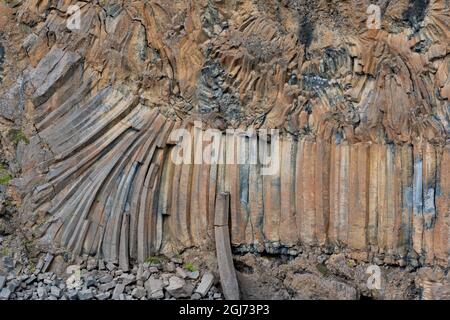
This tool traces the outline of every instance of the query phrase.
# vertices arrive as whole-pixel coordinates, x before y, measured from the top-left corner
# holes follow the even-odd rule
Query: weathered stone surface
[[[145,289],[146,288],[141,287],[138,287],[134,288],[131,294],[134,298],[140,299],[146,295],[147,293]]]
[[[307,274],[296,274],[290,281],[290,286],[299,293],[296,298],[304,300],[307,299],[348,300],[354,300],[358,298],[356,289],[344,283],[332,280],[326,281],[315,275]]]
[[[148,297],[150,298],[159,299],[155,297],[160,297],[160,298],[164,297],[163,288],[163,282],[161,279],[153,278],[155,277],[150,277],[145,283],[145,287],[147,291]]]
[[[22,147],[20,166],[23,173],[16,186],[24,198],[23,221],[40,220],[40,212],[48,212],[50,220],[32,222],[41,244],[66,247],[76,254],[96,255],[127,272],[130,259],[144,260],[168,242],[181,248],[211,241],[215,196],[223,191],[230,192],[231,243],[246,249],[279,253],[297,243],[312,245],[344,245],[354,250],[377,249],[396,261],[417,253],[427,263],[446,264],[448,259],[448,214],[449,191],[444,174],[449,132],[448,25],[438,22],[449,18],[449,10],[444,0],[430,1],[416,18],[407,0],[384,7],[380,30],[370,30],[364,22],[369,1],[334,4],[317,0],[309,4],[292,2],[259,4],[246,0],[237,9],[226,2],[209,2],[201,0],[190,7],[183,1],[149,3],[125,1],[119,5],[113,16],[106,16],[101,6],[88,2],[83,6],[81,31],[67,33],[64,3],[55,4],[55,10],[27,1],[5,10],[5,25],[25,21],[32,27],[18,36],[20,75],[15,80],[4,78],[5,88],[0,94],[7,107],[1,107],[1,115],[8,123],[19,118],[30,124],[30,142]],[[280,171],[272,176],[262,176],[259,168],[248,165],[175,165],[168,160],[172,149],[170,134],[174,128],[185,127],[197,136],[202,132],[190,123],[200,118],[205,128],[272,128],[281,130]],[[223,155],[252,148],[246,141],[223,136]],[[7,65],[10,58],[8,47],[4,45],[3,64]],[[168,30],[167,37],[157,30]]]
[[[117,300],[120,299],[120,295],[122,295],[125,289],[125,285],[121,284],[117,284],[113,292],[112,297],[113,300]]]
[[[98,286],[99,290],[102,291],[107,291],[112,289],[116,287],[116,282],[114,281],[110,281],[112,282],[105,283]]]
[[[195,280],[199,278],[200,272],[197,270],[193,271],[187,271],[186,273],[188,278],[189,277],[191,279]]]
[[[111,296],[110,292],[103,292],[105,293],[101,293],[95,296],[96,299],[99,300],[105,300],[109,299],[110,295]]]
[[[2,2],[0,24],[0,102],[1,160],[14,170],[14,179],[7,185],[20,207],[15,221],[35,244],[54,253],[62,247],[75,256],[85,255],[102,259],[115,276],[129,272],[130,261],[142,262],[164,250],[178,250],[210,244],[214,237],[214,211],[217,194],[229,192],[231,244],[239,251],[297,255],[303,246],[343,248],[358,256],[356,260],[391,263],[407,267],[436,266],[449,267],[449,149],[449,26],[450,11],[446,0],[379,2],[383,14],[378,29],[367,26],[369,1],[239,1],[125,1],[112,5],[88,1],[82,3],[81,30],[67,32],[67,2],[37,1]],[[232,158],[234,151],[250,150],[257,155],[259,146],[270,144],[257,133],[257,147],[224,132],[226,128],[279,129],[281,134],[280,169],[272,175],[263,175],[261,166],[242,164],[174,164],[169,160],[175,151],[172,131],[184,127],[196,137],[204,133],[191,122],[202,119],[204,129],[219,129],[219,155]],[[0,261],[9,272],[17,266],[9,254]],[[50,267],[47,258],[38,261],[36,275]],[[14,145],[13,151],[2,152],[7,143]],[[6,186],[0,186],[0,196],[6,192]],[[149,278],[143,272],[138,281]],[[5,134],[14,128],[16,135]],[[0,217],[0,232],[5,225]]]
[[[165,289],[169,294],[175,298],[185,298],[189,296],[192,292],[192,288],[190,291],[191,291],[189,294],[189,290],[187,287],[186,281],[176,276],[173,276],[169,278],[169,284]]]
[[[206,272],[202,277],[201,281],[195,290],[195,292],[199,293],[203,298],[208,292],[214,283],[214,275],[210,272]]]
[[[3,288],[0,292],[0,300],[8,300],[12,292],[7,288]]]
[[[55,286],[52,286],[50,289],[50,295],[56,297],[56,298],[60,298],[61,296],[61,289]]]
[[[216,249],[217,259],[220,277],[221,285],[226,299],[231,300],[239,300],[239,288],[234,266],[231,248],[229,227],[228,223],[229,219],[229,193],[222,193],[217,197],[216,202],[215,221],[214,226]],[[203,296],[203,292],[206,288],[200,288],[201,285],[204,285],[207,280],[204,275],[198,289]]]
[[[47,293],[48,295],[46,288],[42,286],[40,287],[38,287],[37,292],[37,296],[41,299],[46,299],[47,297]]]
[[[80,290],[78,293],[78,299],[81,300],[89,300],[93,298],[94,296],[92,290],[93,289],[88,289],[84,290]]]
[[[0,276],[0,288],[1,290],[4,286],[6,282],[6,277],[2,276]]]

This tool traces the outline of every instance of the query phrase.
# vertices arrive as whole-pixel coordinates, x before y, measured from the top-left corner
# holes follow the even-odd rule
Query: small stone
[[[36,275],[33,274],[24,282],[28,285],[32,283],[37,279]]]
[[[186,273],[188,277],[189,278],[195,280],[199,278],[199,271],[197,270],[195,271],[187,271]]]
[[[77,300],[78,298],[78,292],[75,290],[69,290],[66,294],[67,298],[70,300]]]
[[[146,292],[145,288],[141,287],[137,287],[135,288],[134,288],[131,294],[134,298],[139,299],[140,299],[145,296],[147,292]]]
[[[188,294],[186,294],[185,288],[184,288],[186,284],[185,280],[182,279],[176,276],[172,276],[169,280],[169,284],[166,288],[166,291],[172,296],[176,298],[184,298],[188,296]]]
[[[149,270],[145,270],[142,275],[142,278],[139,280],[145,281],[149,278],[151,273],[150,272]]]
[[[222,31],[222,27],[221,26],[216,24],[216,25],[213,26],[213,29],[215,34],[218,34]]]
[[[149,298],[154,292],[161,291],[163,290],[163,282],[161,279],[157,279],[153,277],[150,277],[145,283],[145,289],[147,290]]]
[[[116,287],[116,283],[115,281],[111,281],[113,282],[106,283],[99,286],[98,285],[99,290],[104,292],[107,291],[108,291]]]
[[[78,299],[81,300],[89,300],[93,299],[94,295],[93,294],[92,289],[85,289],[87,290],[82,290],[78,292]]]
[[[19,280],[15,279],[8,282],[7,287],[11,292],[15,292],[16,290],[20,285],[21,284]]]
[[[167,263],[166,267],[166,271],[169,272],[175,272],[176,268],[174,263],[172,262],[168,262],[170,263]]]
[[[113,280],[113,276],[109,274],[105,274],[107,275],[101,276],[102,277],[98,278],[98,282],[103,284],[112,282]]]
[[[137,277],[132,274],[122,274],[119,279],[121,279],[123,284],[126,286],[131,284],[135,282]]]
[[[169,281],[170,277],[174,276],[172,275],[174,274],[167,273],[163,273],[160,278],[162,279],[164,287],[169,285]]]
[[[110,271],[114,271],[116,268],[116,267],[113,263],[109,262],[106,264],[106,268]]]
[[[113,294],[112,299],[115,300],[119,299],[120,295],[122,295],[124,291],[125,287],[125,285],[121,284],[117,284],[114,290]]]
[[[88,259],[86,268],[87,268],[88,271],[94,270],[97,266],[97,261],[94,259]]]
[[[177,266],[176,271],[177,276],[183,279],[186,279],[188,276],[185,270],[179,267],[178,268]]]
[[[2,259],[2,263],[4,268],[8,271],[12,271],[14,269],[15,265],[15,263],[12,257],[8,256],[4,256]]]
[[[158,273],[159,272],[158,268],[154,267],[149,267],[149,269],[148,269],[150,273],[151,274]]]
[[[37,290],[37,294],[39,298],[44,299],[47,297],[47,292],[45,288],[43,287],[39,287]]]
[[[214,293],[213,297],[215,298],[213,299],[218,299],[222,298],[222,294],[220,293]]]
[[[190,282],[186,282],[188,283],[184,286],[184,290],[186,294],[186,297],[188,297],[192,295],[194,291],[195,285]]]
[[[96,299],[99,300],[105,300],[109,299],[110,295],[111,296],[110,292],[103,292],[105,293],[101,293],[95,296]]]
[[[48,277],[44,274],[38,274],[37,279],[39,280],[37,281],[42,281]]]
[[[152,299],[156,300],[161,299],[165,297],[163,290],[159,290],[154,292],[153,292],[150,297],[150,299]]]
[[[183,262],[181,258],[178,258],[174,257],[170,259],[171,261],[172,262],[178,264],[180,264],[180,266]]]
[[[155,267],[159,269],[159,270],[163,270],[164,268],[164,267],[163,263],[152,263],[151,262],[150,267]]]
[[[47,253],[44,259],[44,263],[42,268],[42,272],[46,272],[54,258],[53,254]]]
[[[95,277],[91,275],[91,276],[86,277],[85,280],[85,287],[88,288],[92,286],[96,285],[97,281],[96,283]]]
[[[382,261],[379,257],[375,257],[373,260],[373,262],[377,265],[382,265],[383,263],[383,259]]]
[[[12,292],[7,288],[3,288],[0,292],[0,300],[8,300],[10,297]]]
[[[191,299],[192,300],[200,300],[202,297],[200,294],[195,292],[195,293],[192,294]]]
[[[195,292],[199,293],[202,297],[206,296],[206,295],[212,286],[214,282],[214,277],[212,273],[210,272],[206,272],[203,276],[200,282],[200,283],[195,291]]]
[[[35,271],[34,274],[36,274],[36,275],[40,273],[42,268],[44,265],[44,257],[41,257],[38,261],[38,262],[35,267]]]
[[[2,276],[0,276],[0,290],[3,288],[6,282],[6,277]]]
[[[61,289],[55,286],[52,286],[50,289],[50,295],[54,297],[59,298],[61,297]]]
[[[220,291],[216,288],[218,287],[212,286],[209,291],[211,294],[214,294],[219,292]]]

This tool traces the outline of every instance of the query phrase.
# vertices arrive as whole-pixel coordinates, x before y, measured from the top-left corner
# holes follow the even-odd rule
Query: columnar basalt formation
[[[366,29],[368,1],[203,1],[27,1],[11,4],[11,19],[27,30],[20,47],[21,76],[2,91],[0,115],[5,123],[21,121],[31,140],[19,150],[23,176],[13,182],[23,199],[23,222],[37,242],[53,250],[65,248],[77,255],[87,254],[127,266],[130,261],[142,261],[155,253],[196,246],[204,247],[214,239],[214,214],[216,195],[225,191],[230,193],[231,243],[240,250],[294,254],[300,246],[328,246],[353,251],[364,261],[381,254],[389,264],[419,260],[423,264],[448,265],[450,242],[450,157],[449,2],[445,0],[415,1],[377,1],[382,11],[380,30]],[[210,128],[220,130],[220,155],[259,152],[247,140],[225,135],[225,129],[280,129],[280,169],[273,175],[263,175],[259,164],[174,164],[170,157],[176,150],[170,134],[180,127],[190,131],[193,137]],[[80,6],[81,29],[68,29],[68,5]],[[201,130],[193,124],[197,119],[203,122]]]

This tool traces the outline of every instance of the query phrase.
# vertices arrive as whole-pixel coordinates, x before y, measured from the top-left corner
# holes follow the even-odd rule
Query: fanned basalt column
[[[450,245],[450,156],[449,3],[444,0],[416,1],[377,1],[382,13],[380,30],[367,30],[367,8],[373,1],[358,0],[346,1],[93,1],[89,2],[28,0],[10,6],[16,23],[27,29],[17,59],[22,75],[21,79],[3,79],[8,86],[1,93],[0,116],[10,122],[19,116],[31,142],[18,148],[23,176],[13,182],[23,199],[22,213],[24,226],[40,244],[52,250],[65,248],[77,255],[87,254],[127,266],[131,260],[143,261],[152,254],[195,246],[207,246],[214,237],[214,212],[217,193],[230,193],[231,241],[237,250],[295,254],[300,246],[326,246],[353,251],[359,259],[370,260],[376,254],[393,264],[418,259],[421,263],[448,266]],[[223,158],[247,150],[250,154],[259,152],[247,140],[225,135],[226,128],[280,130],[280,169],[273,175],[263,175],[259,164],[176,164],[170,160],[176,149],[170,134],[181,127],[190,131],[194,137],[209,128],[220,130],[220,153]],[[80,6],[81,30],[70,30],[67,25],[69,4]],[[202,120],[203,129],[195,128],[194,120]],[[6,60],[10,50],[4,44]]]

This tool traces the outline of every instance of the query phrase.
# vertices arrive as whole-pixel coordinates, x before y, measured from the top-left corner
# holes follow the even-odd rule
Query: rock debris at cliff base
[[[191,247],[211,250],[216,193],[230,192],[230,234],[235,253],[271,254],[298,257],[307,248],[347,254],[359,264],[373,263],[404,268],[437,268],[446,274],[449,265],[450,205],[450,158],[449,2],[445,0],[353,1],[87,1],[27,1],[5,1],[0,4],[0,170],[0,235],[15,248],[28,248],[28,254],[69,252],[72,257],[87,256],[119,266],[123,270],[145,262],[149,256],[179,252]],[[210,128],[220,130],[220,154],[224,157],[236,151],[258,152],[247,141],[225,135],[225,129],[277,129],[281,132],[280,171],[271,176],[263,175],[259,165],[177,165],[170,161],[175,149],[170,134],[183,127],[195,136]],[[373,3],[380,8],[381,17],[379,30],[367,29],[368,7]],[[80,29],[68,27],[72,5],[79,5]],[[19,252],[4,254],[8,263],[21,260]],[[303,275],[292,282],[311,283],[316,275]],[[201,130],[193,124],[200,119]]]

